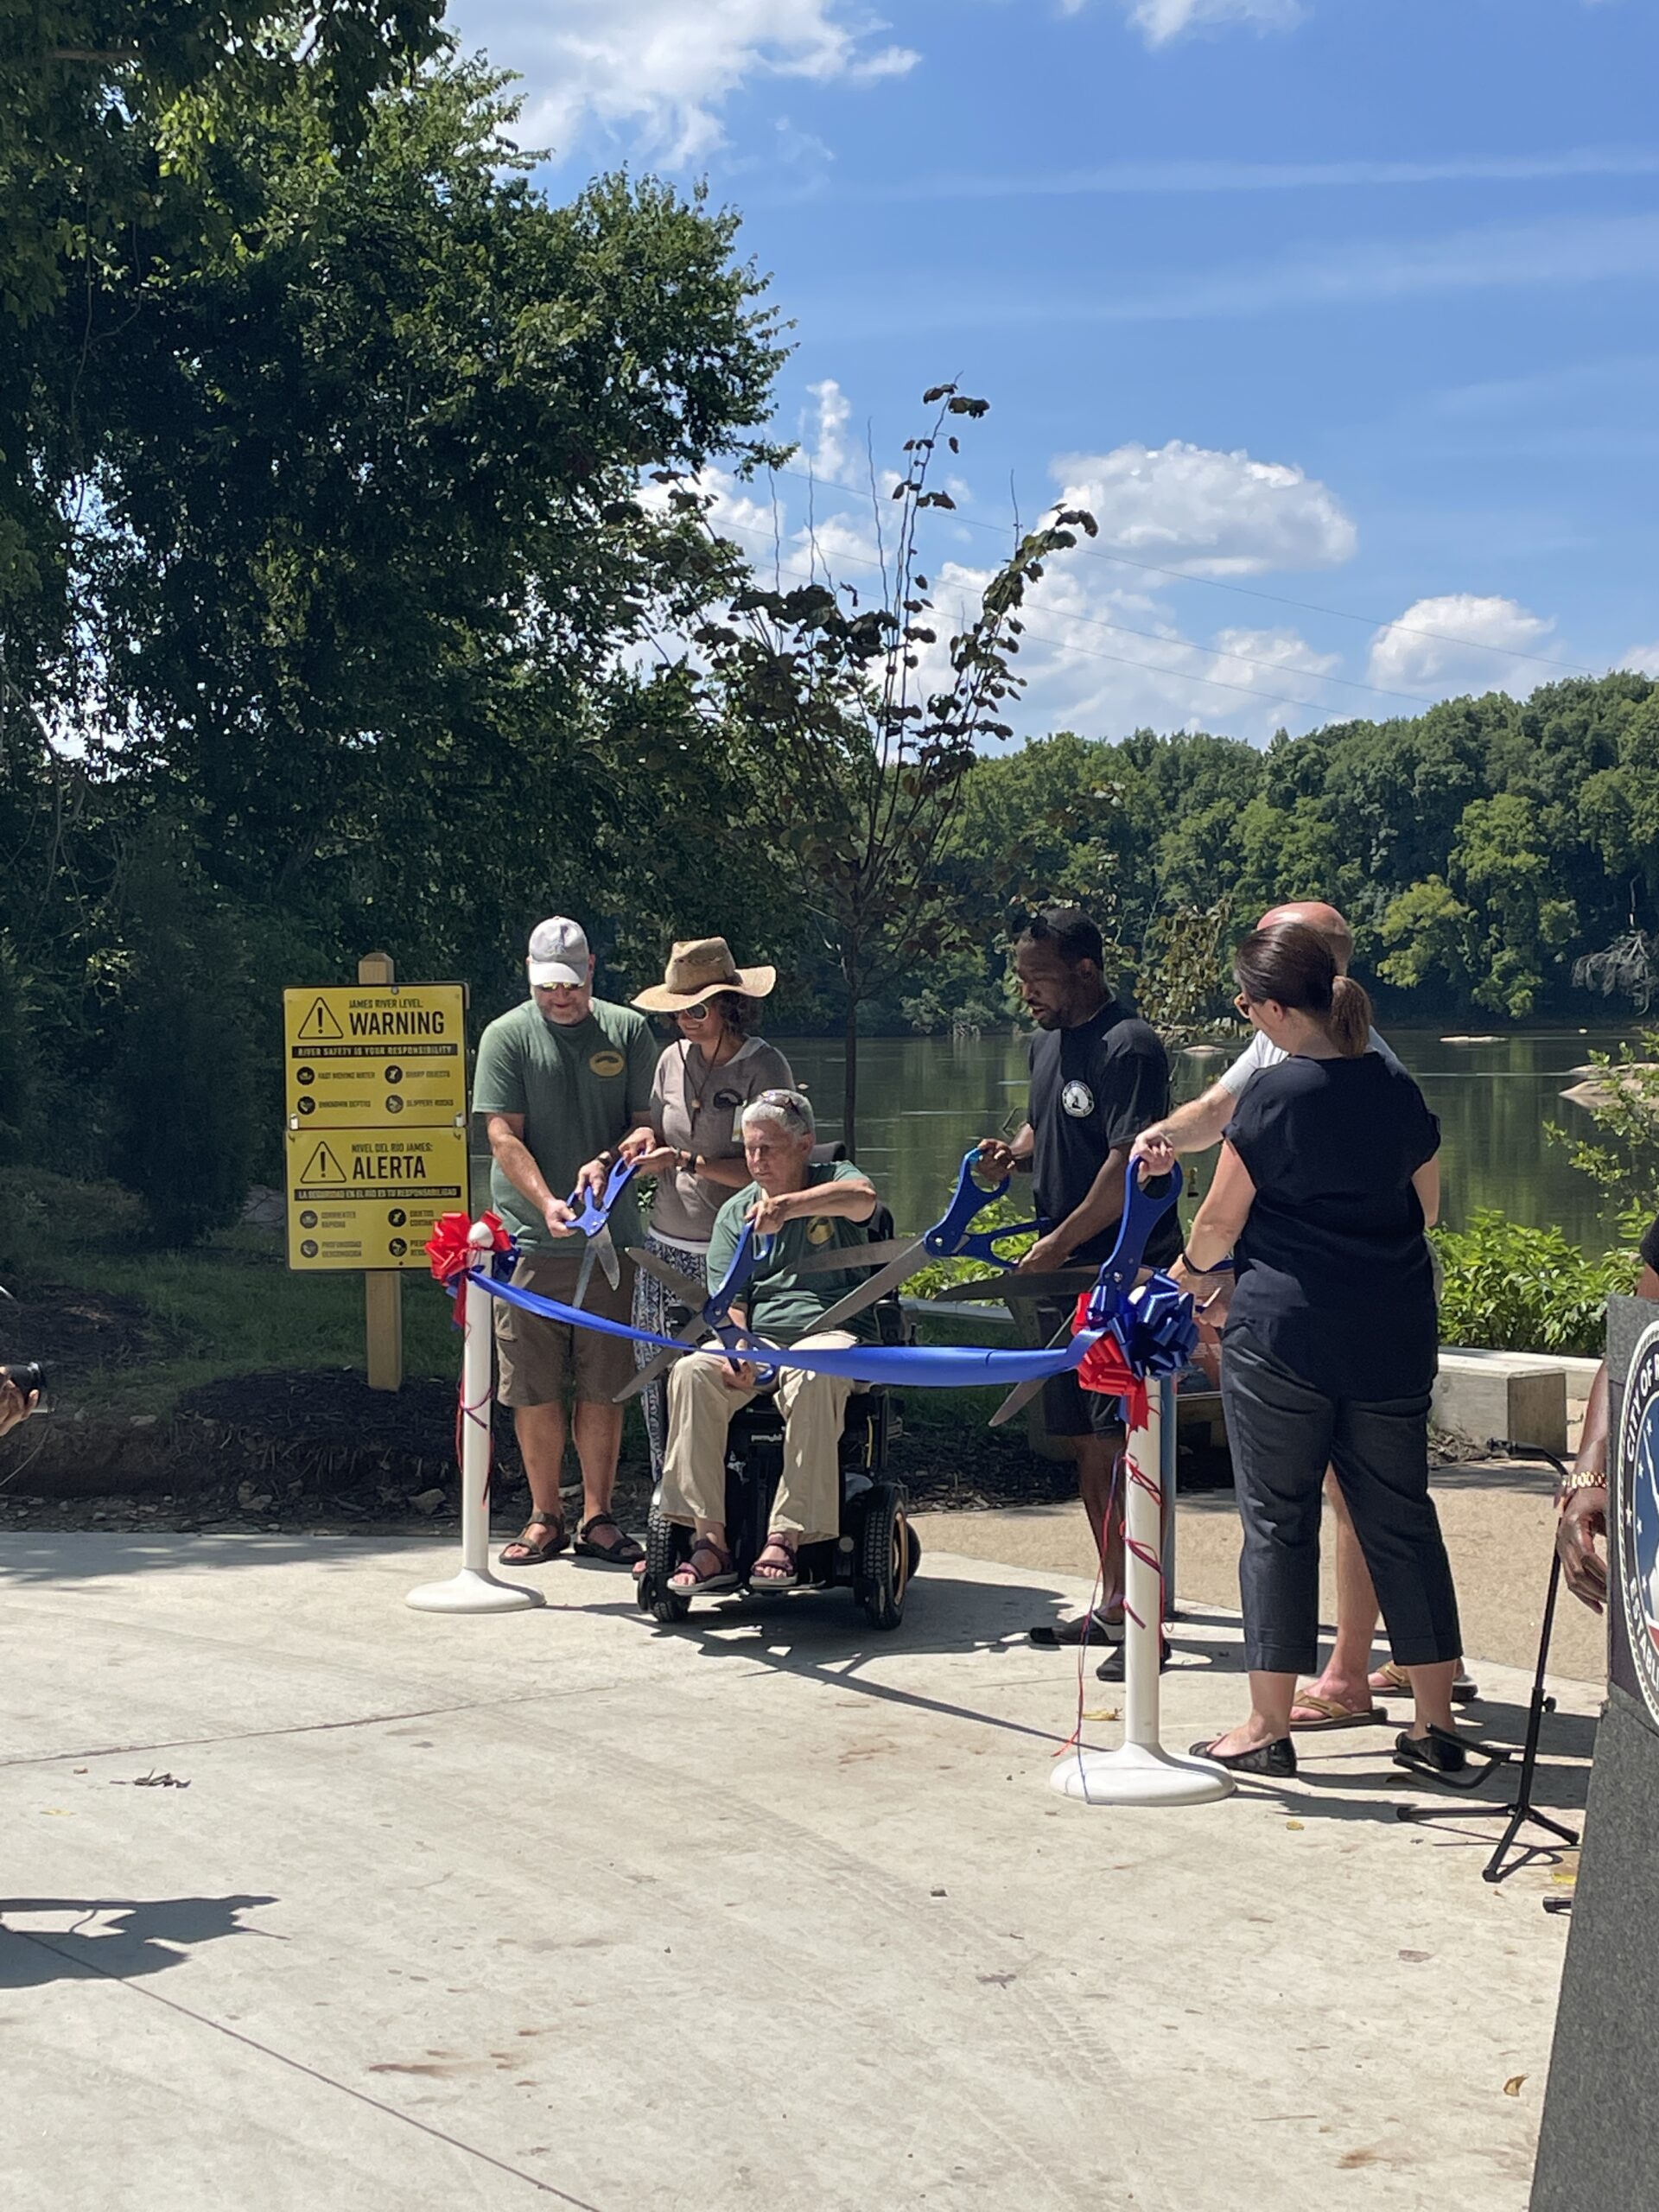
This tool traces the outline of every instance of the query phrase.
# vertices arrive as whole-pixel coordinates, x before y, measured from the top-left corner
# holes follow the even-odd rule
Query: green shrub
[[[1446,1344],[1477,1348],[1599,1357],[1603,1348],[1605,1301],[1610,1295],[1633,1292],[1640,1263],[1635,1250],[1618,1250],[1593,1261],[1557,1230],[1533,1228],[1513,1223],[1496,1209],[1478,1210],[1465,1230],[1430,1231],[1446,1271],[1440,1301],[1440,1337]]]
[[[143,1203],[133,1192],[110,1180],[76,1180],[39,1167],[23,1166],[7,1169],[5,1202],[0,1208],[0,1274],[30,1272],[51,1277],[54,1252],[129,1248],[143,1236],[147,1217]]]
[[[934,1261],[907,1280],[903,1287],[905,1296],[926,1297],[950,1283],[980,1279],[989,1272],[984,1262],[969,1259]],[[997,1228],[1029,1221],[1033,1213],[1029,1180],[1017,1183],[1010,1194],[983,1211],[971,1224],[971,1233],[988,1232]],[[998,1249],[1005,1258],[1017,1259],[1036,1242],[1034,1233],[1011,1239]]]

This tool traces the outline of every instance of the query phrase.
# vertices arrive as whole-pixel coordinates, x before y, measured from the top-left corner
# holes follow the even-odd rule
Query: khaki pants
[[[785,1421],[784,1465],[768,1526],[807,1543],[838,1536],[840,1523],[839,1442],[852,1380],[787,1368],[780,1370],[776,1397]],[[663,1471],[661,1510],[669,1522],[689,1526],[699,1520],[724,1525],[726,1518],[726,1447],[730,1421],[759,1392],[729,1388],[716,1361],[688,1356],[675,1362],[668,1378],[669,1433]],[[802,1348],[848,1347],[857,1340],[843,1331],[802,1338]]]

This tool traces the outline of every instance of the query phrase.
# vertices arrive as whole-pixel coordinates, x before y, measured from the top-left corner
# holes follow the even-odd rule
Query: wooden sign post
[[[365,1271],[365,1361],[367,1384],[371,1389],[397,1391],[404,1381],[404,1344],[401,1270],[396,1269],[371,1269]],[[391,955],[376,951],[360,957],[358,967],[359,984],[389,987],[396,983],[395,962]]]

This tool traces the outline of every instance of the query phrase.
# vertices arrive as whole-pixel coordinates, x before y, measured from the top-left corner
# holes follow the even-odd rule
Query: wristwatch
[[[1588,1489],[1606,1489],[1609,1479],[1605,1470],[1575,1470],[1559,1486],[1557,1493],[1557,1505],[1564,1504],[1570,1493]]]

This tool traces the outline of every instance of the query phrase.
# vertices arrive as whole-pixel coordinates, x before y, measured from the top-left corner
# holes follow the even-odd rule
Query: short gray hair
[[[745,1135],[753,1124],[765,1122],[773,1123],[791,1136],[816,1137],[816,1123],[810,1103],[801,1092],[785,1087],[765,1090],[746,1106],[741,1116],[741,1127]]]

